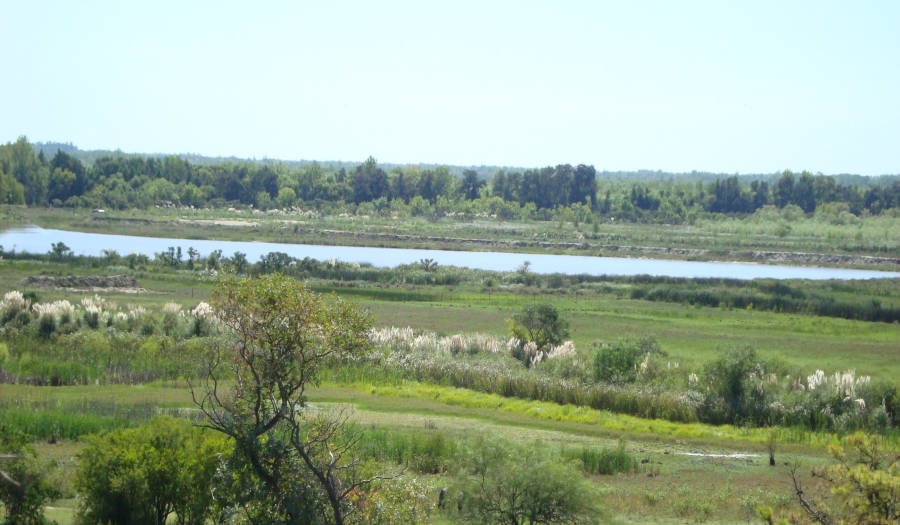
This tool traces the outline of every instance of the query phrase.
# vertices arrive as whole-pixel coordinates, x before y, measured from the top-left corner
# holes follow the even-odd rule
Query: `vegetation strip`
[[[539,420],[592,425],[618,435],[641,436],[665,436],[673,438],[717,442],[742,442],[758,446],[766,444],[771,438],[771,430],[759,428],[743,428],[726,425],[715,426],[697,423],[678,423],[662,420],[651,420],[582,407],[510,398],[463,389],[409,382],[402,385],[382,385],[358,383],[350,385],[359,392],[379,396],[428,399],[444,404],[472,409],[497,410]],[[837,440],[837,436],[833,434],[786,429],[779,429],[778,442],[796,444],[823,449]],[[339,386],[332,383],[323,383],[324,386]]]

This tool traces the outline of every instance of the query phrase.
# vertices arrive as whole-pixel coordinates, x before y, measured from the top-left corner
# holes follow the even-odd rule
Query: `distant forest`
[[[565,209],[576,220],[589,221],[598,216],[638,222],[683,223],[704,214],[751,214],[765,207],[779,208],[795,207],[800,214],[825,213],[837,219],[900,212],[900,176],[815,175],[805,171],[755,175],[729,175],[704,173],[672,174],[660,172],[597,172],[593,166],[562,164],[538,169],[378,164],[373,157],[361,163],[208,158],[195,155],[150,155],[105,151],[82,151],[70,144],[51,143],[31,144],[22,136],[17,141],[0,146],[0,197],[3,203],[39,206],[122,209],[156,207],[251,207],[261,210],[281,209],[332,210],[418,216],[440,216],[452,214],[484,214],[504,219],[552,217],[547,211]]]

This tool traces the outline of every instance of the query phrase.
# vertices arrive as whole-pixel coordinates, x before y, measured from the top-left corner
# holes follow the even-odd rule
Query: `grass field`
[[[750,431],[728,427],[712,427],[696,424],[686,425],[641,420],[588,411],[568,421],[549,419],[540,413],[552,408],[540,403],[497,399],[504,406],[494,407],[476,395],[410,383],[400,394],[372,385],[324,385],[312,391],[310,401],[315,407],[337,403],[354,405],[353,420],[366,425],[426,433],[443,432],[451,439],[462,439],[477,434],[488,434],[517,442],[540,442],[549,446],[584,446],[613,448],[622,441],[627,451],[644,462],[637,473],[593,477],[593,482],[611,518],[622,523],[676,523],[685,521],[735,523],[753,518],[756,504],[767,504],[785,508],[792,506],[785,463],[801,462],[807,468],[824,462],[826,442],[835,438],[824,435],[807,436],[809,442],[778,444],[779,466],[769,467],[765,443],[768,430]],[[186,387],[143,386],[61,387],[52,389],[14,385],[1,385],[0,395],[4,399],[17,399],[25,406],[115,403],[123,413],[139,413],[131,408],[154,404],[171,407],[191,408],[190,393]],[[62,440],[54,443],[40,442],[35,445],[41,456],[59,466],[58,476],[64,480],[74,477],[75,457],[83,445],[77,440]],[[65,493],[64,498],[54,503],[47,515],[63,524],[71,522],[75,502],[72,493]],[[438,475],[430,482],[437,487],[442,482]]]
[[[346,404],[354,407],[354,420],[367,427],[419,433],[443,433],[451,440],[463,440],[482,432],[516,442],[538,441],[560,447],[616,447],[619,443],[642,464],[637,472],[590,477],[597,496],[608,513],[604,521],[623,523],[752,523],[758,505],[768,505],[789,514],[798,511],[791,492],[788,465],[799,462],[805,470],[828,461],[827,445],[837,440],[837,435],[793,429],[750,428],[650,420],[586,408],[517,399],[411,381],[340,383],[327,379],[309,395],[312,405]],[[507,337],[507,319],[524,306],[540,301],[552,303],[570,323],[571,337],[584,360],[599,344],[652,335],[670,360],[686,373],[697,370],[730,348],[751,346],[767,359],[778,359],[797,375],[848,370],[896,385],[900,374],[900,325],[741,308],[696,306],[634,299],[628,293],[633,284],[617,283],[558,290],[520,286],[397,286],[312,280],[310,286],[347,297],[372,313],[375,326],[407,326],[440,334],[479,333]],[[72,437],[34,442],[41,458],[56,465],[64,496],[48,509],[47,516],[63,524],[71,523],[76,499],[71,485],[78,451],[84,446],[78,434],[141,423],[158,414],[189,413],[193,406],[189,389],[183,380],[137,385],[104,384],[52,387],[0,383],[0,410],[3,416],[36,425],[33,433],[71,432]],[[156,311],[171,301],[188,308],[208,299],[216,281],[190,272],[148,268],[134,273],[141,291],[100,291],[107,301],[123,305],[141,305]],[[743,249],[747,235],[764,235],[765,227],[728,222],[703,228],[685,227],[669,237],[660,226],[616,225],[628,241],[698,247],[712,237],[720,249]],[[122,227],[121,233],[134,233],[131,220],[151,220],[152,234],[184,236],[185,226],[173,225],[168,211],[158,211],[154,217],[112,216],[123,222],[97,221],[64,211],[44,212],[33,220],[43,226],[105,229]],[[31,275],[112,274],[130,270],[120,267],[87,267],[32,260],[0,260],[0,294],[22,287],[22,280]],[[432,229],[444,237],[486,235],[496,239],[556,231],[562,240],[575,233],[546,224],[474,225],[453,230],[426,222],[401,225],[400,231]],[[896,282],[797,286],[850,301],[866,301],[877,295],[886,304],[897,300]],[[853,233],[823,234],[801,224],[792,229],[800,248],[829,253]],[[258,227],[198,228],[196,235],[246,239],[248,234],[278,240],[274,221],[265,218]],[[33,289],[42,302],[65,298],[74,303],[94,291],[47,288]],[[896,252],[897,235],[876,234],[864,226],[862,239],[873,239],[870,248],[845,253],[863,253],[880,243]],[[330,219],[329,227],[389,229],[391,222]],[[767,442],[775,431],[777,466],[769,467]],[[432,475],[427,482],[436,488],[447,482],[442,475]],[[770,246],[791,248],[790,241],[775,236]],[[896,432],[887,436],[888,447],[899,448]],[[435,523],[452,523],[451,517],[437,513]],[[46,414],[45,419],[21,413]]]

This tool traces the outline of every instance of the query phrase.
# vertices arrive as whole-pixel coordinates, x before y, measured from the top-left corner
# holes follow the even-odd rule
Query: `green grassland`
[[[453,443],[486,433],[514,442],[539,442],[559,448],[616,448],[620,443],[640,464],[636,470],[611,475],[587,474],[610,523],[744,523],[755,520],[757,506],[768,505],[786,515],[801,515],[792,495],[788,465],[799,462],[805,470],[828,461],[827,445],[838,439],[835,433],[794,428],[758,428],[646,419],[584,407],[505,397],[383,374],[348,380],[333,372],[309,395],[312,406],[353,405],[353,420],[367,428],[424,436],[439,434]],[[548,287],[546,282],[514,283],[512,277],[476,275],[446,286],[310,278],[309,283],[315,290],[342,295],[372,313],[375,327],[396,326],[448,335],[481,333],[506,338],[508,318],[535,301],[552,303],[570,323],[570,337],[585,362],[598,346],[649,335],[658,342],[668,364],[700,373],[705,365],[730,349],[749,346],[797,376],[850,370],[897,386],[900,375],[900,324],[721,305],[715,307],[635,298],[633,290],[651,285],[627,280]],[[610,238],[620,245],[708,248],[707,254],[743,251],[751,246],[774,250],[898,256],[897,221],[886,216],[857,225],[819,229],[800,220],[785,237],[770,232],[771,224],[727,220],[673,229],[658,225],[602,225],[585,238],[584,225],[549,223],[454,223],[330,218],[302,224],[236,213],[232,218],[197,210],[191,220],[250,220],[254,226],[190,225],[196,238],[322,242],[321,228],[412,236],[398,240],[377,239],[376,244],[417,246],[414,236],[487,239],[491,248],[523,238],[569,243],[580,236],[590,253],[608,253]],[[113,384],[104,382],[56,387],[0,383],[0,416],[33,434],[40,457],[53,464],[64,496],[47,510],[48,518],[70,524],[76,504],[72,484],[76,456],[86,434],[142,423],[159,414],[190,415],[194,406],[186,379],[175,377],[137,384]],[[136,269],[34,259],[0,260],[0,295],[11,290],[33,291],[43,303],[64,298],[73,303],[96,292],[109,302],[157,311],[170,302],[188,309],[208,298],[217,281],[203,273],[149,266]],[[21,220],[49,227],[186,237],[185,211],[113,212],[102,218],[68,210],[23,210]],[[864,305],[875,297],[885,306],[900,307],[900,287],[897,279],[870,282],[788,283],[794,291]],[[108,275],[129,272],[138,280],[139,290],[25,289],[21,283],[29,276]],[[448,472],[422,475],[435,490],[447,483]],[[774,435],[777,466],[768,465],[768,443]],[[900,448],[895,430],[885,435],[889,448]],[[436,513],[434,523],[452,523],[452,516]]]
[[[621,441],[631,455],[644,461],[636,472],[591,478],[611,518],[621,522],[678,522],[689,521],[735,523],[751,518],[756,504],[767,504],[788,509],[791,505],[784,462],[800,461],[807,467],[823,463],[824,443],[833,438],[826,436],[808,436],[808,442],[778,444],[779,467],[768,467],[764,442],[768,432],[693,424],[687,425],[620,417],[596,411],[584,411],[577,417],[548,418],[542,411],[552,411],[555,407],[533,402],[484,398],[476,394],[411,384],[398,393],[370,385],[343,386],[326,384],[314,390],[309,399],[314,406],[335,403],[353,404],[353,420],[368,426],[420,434],[441,433],[453,442],[477,434],[489,434],[516,442],[540,442],[546,446],[614,448]],[[73,411],[114,403],[121,418],[137,423],[152,417],[140,408],[150,405],[191,408],[190,392],[184,387],[143,386],[98,386],[46,388],[4,385],[0,387],[3,400],[16,399],[22,407],[64,406]],[[36,444],[41,456],[56,464],[63,482],[74,476],[75,456],[82,446],[76,438]],[[69,490],[48,515],[67,524],[73,511],[73,494]],[[429,480],[436,487],[443,482],[440,474]],[[733,453],[747,456],[726,457]]]

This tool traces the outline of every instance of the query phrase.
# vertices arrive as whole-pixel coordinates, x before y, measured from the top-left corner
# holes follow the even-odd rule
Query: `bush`
[[[475,442],[468,456],[461,483],[458,488],[457,503],[461,517],[468,523],[499,524],[511,525],[567,523],[572,524],[594,522],[599,511],[594,504],[594,499],[586,482],[571,462],[566,462],[536,444],[522,447],[486,440]]]
[[[204,524],[210,516],[212,505],[212,494],[209,489],[219,462],[218,456],[226,451],[226,440],[211,435],[185,421],[161,417],[144,427],[114,431],[91,439],[89,445],[79,455],[75,484],[80,496],[77,522],[84,524],[102,523],[117,524],[143,523],[164,525],[171,514],[176,513],[181,524]]]
[[[5,422],[0,422],[0,454],[8,455],[8,461],[4,461],[0,473],[0,501],[5,513],[4,524],[15,525],[42,525],[48,523],[43,514],[43,507],[52,499],[59,496],[59,490],[48,481],[48,466],[39,464],[36,453],[26,444],[28,436],[11,426],[7,426]]]
[[[647,371],[648,363],[650,355],[656,353],[662,353],[657,341],[651,337],[644,337],[635,341],[623,340],[609,346],[604,346],[595,352],[593,360],[594,380],[603,381],[615,384],[623,384],[635,382],[642,373]]]
[[[728,350],[724,356],[706,366],[704,375],[708,387],[706,400],[700,410],[701,419],[716,424],[720,423],[764,425],[769,424],[771,394],[766,388],[766,363],[758,357],[754,349],[747,347]]]
[[[46,340],[51,338],[56,330],[56,322],[54,316],[50,314],[44,314],[39,317],[37,328],[39,337]]]

